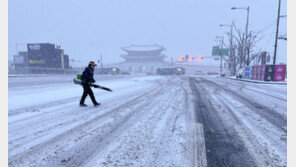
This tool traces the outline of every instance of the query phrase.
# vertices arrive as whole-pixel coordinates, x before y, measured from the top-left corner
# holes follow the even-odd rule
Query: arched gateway
[[[132,68],[134,73],[153,73],[155,67],[166,67],[168,64],[163,60],[166,56],[164,54],[160,53],[166,49],[162,46],[161,46],[154,44],[156,45],[133,45],[125,47],[120,48],[127,53],[123,55],[120,56],[125,59],[125,61],[120,63],[120,67],[121,66],[123,71],[130,71]]]

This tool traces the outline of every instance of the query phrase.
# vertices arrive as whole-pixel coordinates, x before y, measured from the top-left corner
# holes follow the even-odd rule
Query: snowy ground
[[[95,109],[91,103],[90,99],[85,100],[89,107],[83,108],[78,106],[82,91],[81,87],[72,83],[73,76],[59,76],[45,76],[9,77],[8,90],[8,108],[9,166],[83,166],[87,167],[104,166],[205,166],[285,166],[287,161],[287,85],[270,85],[243,82],[214,77],[178,76],[99,76],[95,78],[98,84],[112,88],[114,92],[107,92],[97,89],[93,89],[97,100],[103,104]]]
[[[237,81],[220,78],[206,77],[200,78],[190,78],[189,81],[195,95],[195,108],[197,121],[203,124],[204,130],[205,143],[207,151],[207,158],[208,166],[286,166],[287,158],[287,92],[286,85],[266,85]]]

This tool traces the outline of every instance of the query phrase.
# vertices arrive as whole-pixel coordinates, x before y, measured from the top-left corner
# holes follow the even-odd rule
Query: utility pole
[[[234,51],[233,42],[233,31],[234,21],[232,21],[231,28],[230,37],[231,35],[230,42],[230,48],[231,46],[230,51],[230,56],[231,66],[232,70],[234,76],[236,72],[236,59]]]
[[[233,66],[233,58],[234,60],[233,51],[233,21],[231,25],[230,36],[230,68],[234,67]]]
[[[223,55],[221,55],[220,62],[220,76],[222,72],[222,63]],[[222,44],[221,48],[223,51],[224,39],[222,35],[222,37]]]
[[[247,19],[246,28],[246,32],[245,47],[245,51],[246,53],[245,54],[247,55],[247,59],[249,62],[249,58],[250,54],[249,56],[250,49],[249,51],[248,35],[250,35],[248,33],[249,19],[249,5],[247,8]]]
[[[220,55],[220,76],[222,72],[222,63],[223,55]],[[224,41],[224,37],[222,36],[220,37],[215,37],[218,38],[222,38],[221,45],[221,49],[223,49]]]
[[[218,38],[222,38],[221,42],[221,46],[220,46],[222,51],[224,43],[224,37],[222,36],[216,36],[216,41]],[[222,72],[222,66],[223,52],[221,56],[220,54],[220,76]]]
[[[280,12],[281,0],[279,0],[278,11],[277,23],[276,32],[275,43],[274,48],[275,46],[274,50],[273,65],[275,65],[276,61],[277,46],[278,35],[279,27],[280,16]]]
[[[233,31],[234,21],[231,22],[233,23],[229,25],[225,24],[220,24],[220,27],[227,26],[231,27],[230,28],[230,34],[229,32],[230,39],[229,37],[230,41],[230,46],[229,51],[230,49],[230,55],[229,60],[230,58],[229,67],[231,70],[232,68],[232,72],[235,73],[235,59],[233,45]]]

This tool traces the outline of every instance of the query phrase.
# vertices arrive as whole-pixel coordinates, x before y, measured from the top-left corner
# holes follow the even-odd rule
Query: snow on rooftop
[[[122,47],[122,50],[127,51],[151,51],[158,50],[162,50],[166,49],[162,46],[160,46],[155,44],[153,45],[133,45],[125,47]]]

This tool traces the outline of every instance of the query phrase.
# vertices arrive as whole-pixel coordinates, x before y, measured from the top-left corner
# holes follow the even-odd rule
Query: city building
[[[13,63],[13,64],[16,68],[23,67],[27,67],[28,65],[28,52],[22,51],[20,52],[19,53],[19,54],[14,56]]]
[[[59,73],[70,68],[69,65],[69,56],[65,54],[64,55],[64,50],[59,46],[55,46],[54,44],[48,43],[28,43],[27,46],[27,51],[22,51],[18,53],[19,54],[14,56],[13,65],[15,72],[21,72],[28,73],[32,72],[34,73],[38,73],[38,71],[43,72],[53,72],[53,73],[57,72]]]

